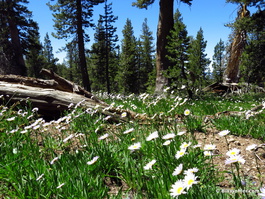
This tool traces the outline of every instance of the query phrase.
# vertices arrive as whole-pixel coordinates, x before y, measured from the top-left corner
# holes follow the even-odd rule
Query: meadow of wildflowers
[[[249,114],[236,117],[229,117],[225,116],[211,120],[211,128],[216,128],[216,135],[228,142],[226,152],[222,155],[222,164],[226,166],[229,170],[220,172],[212,159],[221,157],[218,151],[218,143],[199,143],[195,135],[198,131],[207,135],[209,126],[204,122],[205,116],[228,110],[241,111],[248,111],[255,105],[264,103],[264,96],[250,96],[229,98],[225,99],[220,97],[191,100],[171,95],[164,97],[160,96],[154,97],[147,94],[125,96],[119,95],[106,96],[99,93],[99,97],[118,109],[124,110],[129,109],[139,113],[147,115],[150,120],[146,122],[132,120],[128,122],[116,123],[111,122],[95,108],[91,109],[84,109],[79,106],[73,106],[59,118],[47,121],[40,116],[36,108],[14,106],[7,104],[0,106],[0,198],[93,198],[155,198],[159,199],[178,198],[263,198],[265,187],[261,176],[264,171],[260,171],[259,182],[256,186],[252,186],[251,182],[247,182],[242,174],[248,162],[246,157],[242,155],[241,150],[235,147],[231,149],[227,136],[231,135],[244,136],[251,136],[261,141],[265,141],[265,113],[262,108],[259,114],[250,116]],[[228,173],[232,178],[225,188],[220,185],[224,178],[223,173]],[[250,143],[246,150],[252,152],[263,146]],[[260,155],[256,158],[258,170],[263,168],[257,163],[264,161]],[[126,110],[120,116],[127,117]]]

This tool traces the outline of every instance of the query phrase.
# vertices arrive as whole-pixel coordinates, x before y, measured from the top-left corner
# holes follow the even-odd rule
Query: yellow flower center
[[[188,180],[188,185],[192,185],[194,181],[195,180],[192,179]]]
[[[183,187],[179,187],[177,190],[177,193],[180,194],[182,193],[183,189]]]

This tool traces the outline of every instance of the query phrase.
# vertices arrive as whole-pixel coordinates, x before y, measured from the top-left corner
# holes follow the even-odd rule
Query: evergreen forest
[[[41,78],[39,71],[43,68],[51,70],[64,78],[84,87],[87,91],[128,94],[153,93],[160,93],[166,91],[182,93],[191,97],[200,93],[203,88],[216,82],[253,84],[264,87],[265,78],[265,22],[264,0],[224,0],[224,2],[238,5],[238,15],[234,22],[226,25],[232,30],[227,42],[220,40],[215,46],[212,61],[207,57],[206,51],[207,41],[204,37],[204,31],[201,27],[195,36],[189,35],[180,10],[173,10],[174,0],[160,0],[160,16],[166,15],[168,21],[159,21],[163,30],[156,35],[149,29],[147,17],[142,23],[141,35],[135,35],[133,25],[130,19],[127,19],[122,31],[122,38],[118,38],[117,29],[115,23],[118,19],[112,9],[112,4],[105,0],[91,0],[87,1],[81,0],[67,0],[47,1],[47,5],[52,12],[55,30],[52,35],[46,34],[43,42],[40,38],[38,22],[32,19],[32,12],[27,8],[28,0],[2,0],[0,4],[1,15],[0,20],[0,74],[11,74]],[[54,37],[58,39],[67,39],[68,43],[61,50],[67,52],[67,57],[63,63],[59,63],[53,52],[53,48],[50,37]],[[154,3],[154,0],[138,0],[130,3],[139,9],[146,8]],[[94,7],[104,4],[104,12],[100,14],[98,21],[92,21]],[[90,35],[85,32],[88,27],[95,30],[93,43],[88,49],[86,44],[90,39]],[[174,3],[184,3],[192,7],[192,0],[183,0]],[[248,8],[253,8],[256,12],[250,13]],[[165,5],[168,9],[165,13]]]

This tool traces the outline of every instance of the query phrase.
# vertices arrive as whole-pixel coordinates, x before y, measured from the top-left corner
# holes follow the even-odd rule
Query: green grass
[[[197,143],[193,135],[198,131],[207,133],[206,128],[203,122],[206,115],[213,115],[218,112],[227,111],[241,111],[248,110],[264,101],[264,95],[257,95],[239,96],[227,99],[215,96],[205,96],[199,99],[191,100],[182,99],[176,96],[158,97],[144,95],[120,98],[114,95],[104,100],[110,104],[114,102],[114,106],[133,110],[139,113],[144,113],[150,117],[157,115],[150,123],[146,124],[136,121],[119,124],[110,123],[94,110],[84,110],[80,109],[70,110],[60,120],[47,122],[38,118],[37,113],[25,108],[20,110],[18,105],[8,108],[4,106],[0,107],[0,198],[79,198],[153,198],[164,199],[171,198],[170,193],[173,184],[178,180],[184,179],[186,175],[184,171],[197,167],[198,172],[194,173],[198,182],[188,189],[186,194],[180,195],[179,198],[238,198],[237,194],[232,195],[223,191],[215,185],[222,181],[222,176],[215,167],[210,156],[205,156],[202,147],[193,148]],[[223,116],[212,120],[212,124],[219,130],[229,129],[232,134],[240,136],[249,136],[263,140],[265,139],[264,125],[265,111],[260,114],[245,120],[244,116],[236,117]],[[232,165],[233,169],[235,189],[241,189],[240,180],[240,175],[236,175],[240,166],[236,163]],[[175,156],[183,142],[191,142],[191,146],[187,148],[184,155],[178,159]],[[169,145],[163,145],[166,140],[161,137],[174,132],[175,136]],[[172,174],[176,167],[183,163],[183,172],[175,177]],[[146,137],[157,130],[159,137],[150,141],[146,141]],[[127,148],[138,142],[142,145],[139,149],[132,151]],[[145,171],[144,167],[152,160],[157,160],[151,168]],[[257,198],[256,193],[239,196],[245,198]],[[184,129],[188,130],[186,134],[180,136],[176,134]],[[101,140],[97,139],[104,134],[109,134],[106,139]],[[187,116],[183,114],[186,109],[190,110],[191,114]],[[99,158],[92,164],[87,164],[95,157]],[[133,129],[129,134],[123,134],[127,129]],[[177,121],[176,114],[182,118],[182,122]],[[116,190],[111,193],[110,188]]]

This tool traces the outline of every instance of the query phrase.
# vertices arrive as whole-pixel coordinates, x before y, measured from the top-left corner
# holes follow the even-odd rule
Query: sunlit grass
[[[5,198],[162,198],[172,198],[174,189],[180,185],[175,182],[180,181],[183,185],[183,192],[179,192],[179,198],[230,198],[231,194],[223,192],[216,185],[223,179],[213,163],[210,148],[207,156],[203,146],[199,146],[194,136],[197,131],[207,133],[204,122],[205,116],[224,111],[247,111],[255,105],[261,104],[264,98],[252,96],[245,99],[241,97],[230,99],[207,97],[195,100],[189,100],[175,96],[162,97],[158,96],[154,97],[147,94],[136,96],[132,95],[124,97],[118,95],[108,96],[105,100],[116,108],[129,109],[139,113],[145,114],[152,119],[148,122],[134,121],[123,123],[110,123],[106,117],[95,110],[84,110],[80,108],[69,109],[68,114],[55,121],[45,121],[38,116],[36,109],[20,110],[19,105],[11,107],[1,106],[0,111],[0,197]],[[212,123],[219,131],[229,129],[230,134],[242,136],[252,136],[257,138],[264,139],[264,112],[249,118],[220,116],[222,117],[213,119]],[[240,165],[232,164],[235,188],[240,188],[240,180],[239,169],[243,169]],[[177,175],[173,174],[177,167],[182,164],[182,168]],[[197,170],[191,175],[187,175],[191,168]],[[248,198],[252,195],[243,195],[242,197]],[[189,186],[184,184],[189,180]]]

